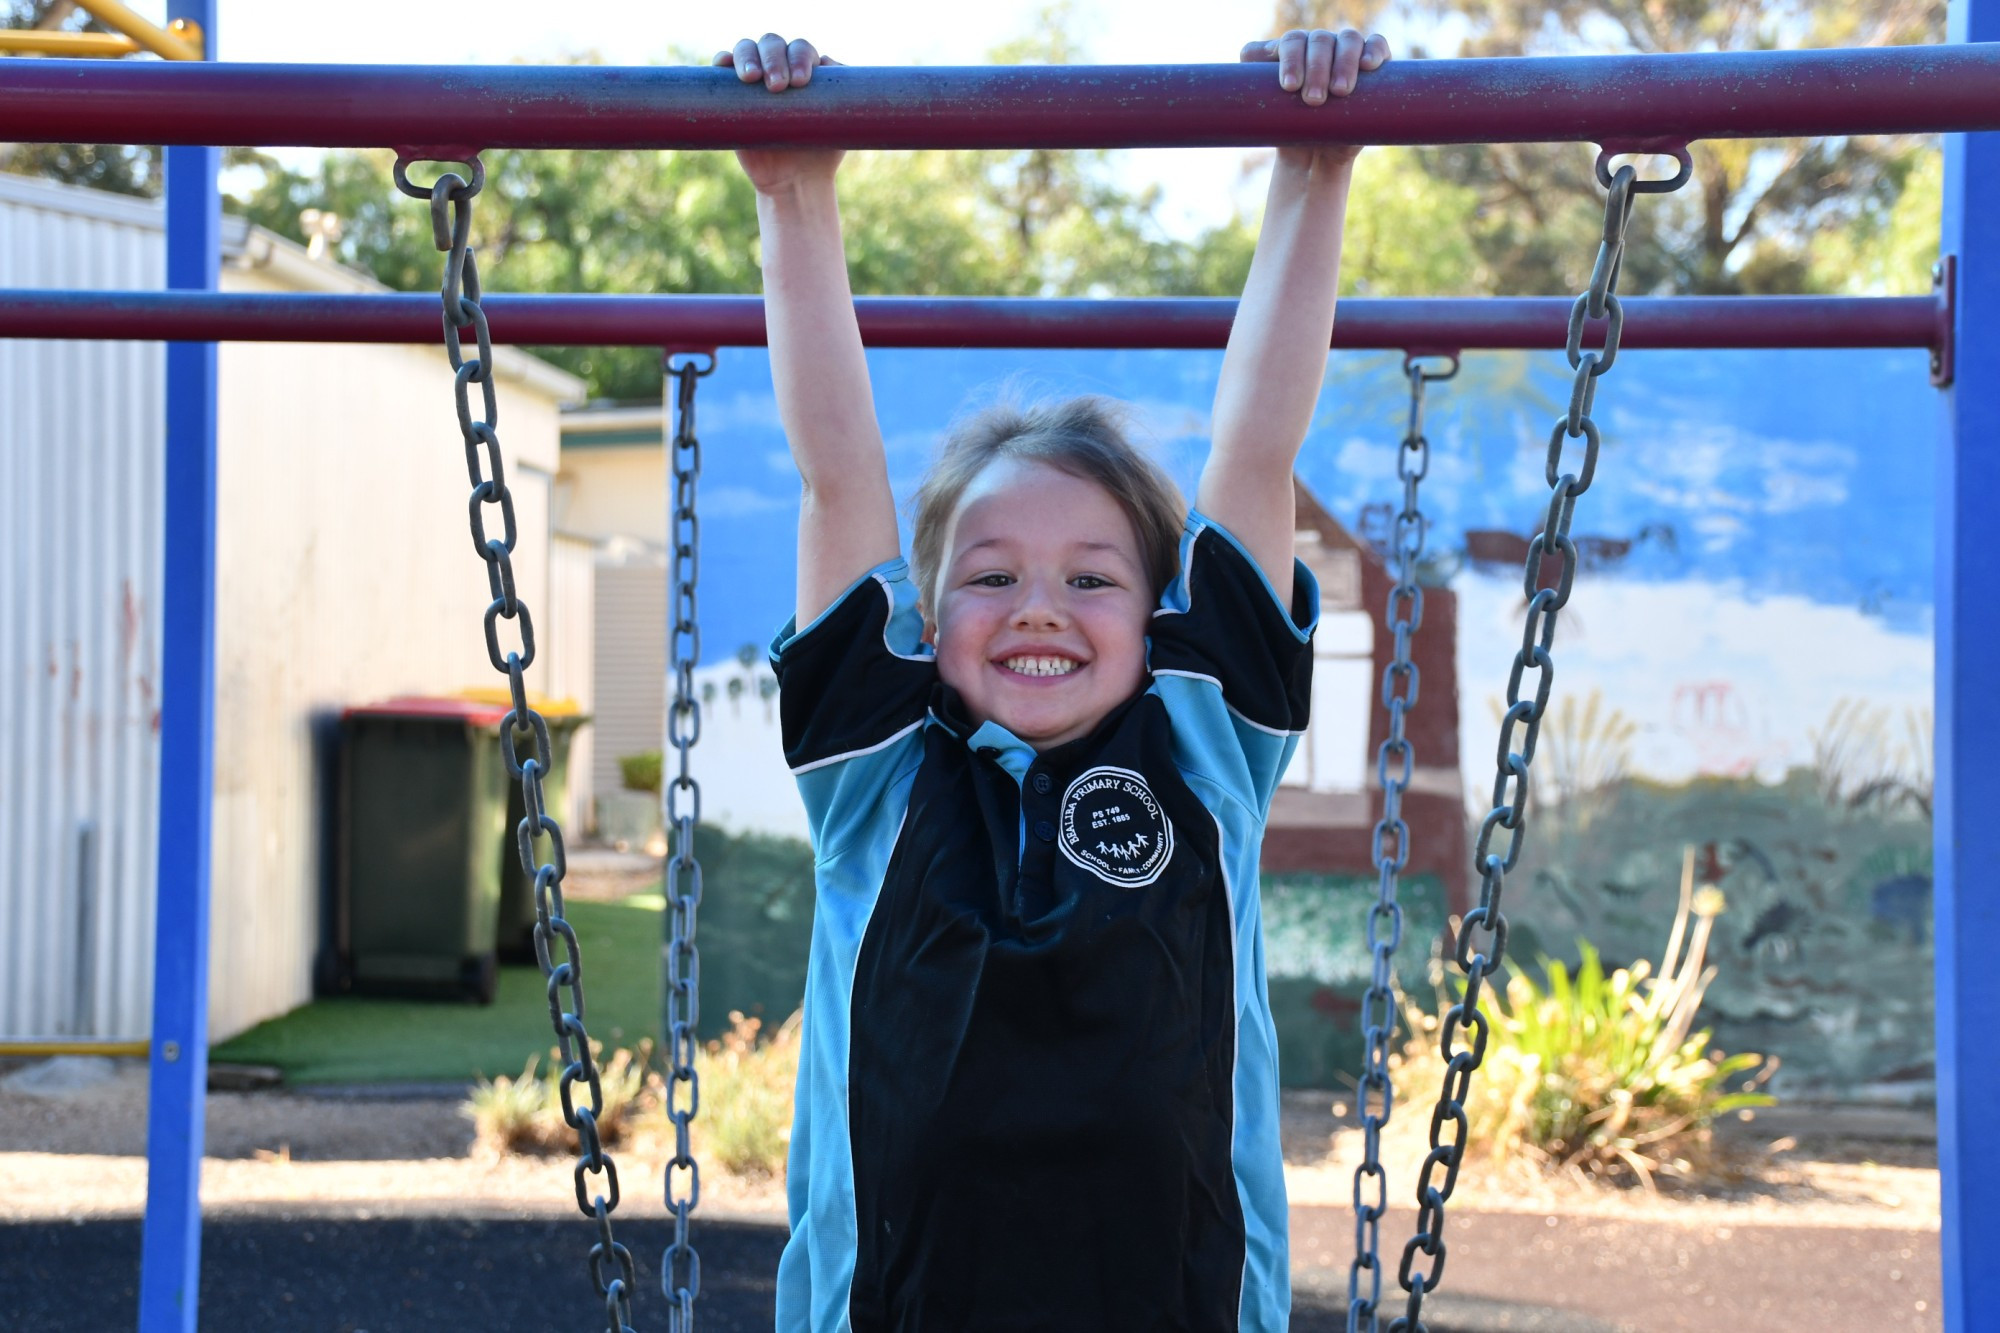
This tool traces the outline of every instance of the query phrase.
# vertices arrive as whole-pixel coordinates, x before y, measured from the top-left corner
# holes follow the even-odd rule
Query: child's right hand
[[[809,84],[817,67],[838,64],[802,38],[788,42],[778,34],[766,33],[760,40],[742,39],[730,51],[718,52],[711,63],[718,67],[733,68],[743,83],[761,82],[772,94]],[[757,149],[737,151],[738,159],[759,194],[773,195],[806,178],[833,176],[845,153],[839,149]]]

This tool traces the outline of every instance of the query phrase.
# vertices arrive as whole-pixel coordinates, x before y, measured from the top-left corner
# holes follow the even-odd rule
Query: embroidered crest
[[[1058,841],[1065,858],[1109,883],[1123,887],[1141,887],[1157,880],[1173,854],[1173,826],[1143,778],[1128,769],[1104,766],[1088,770],[1071,783],[1063,795]]]

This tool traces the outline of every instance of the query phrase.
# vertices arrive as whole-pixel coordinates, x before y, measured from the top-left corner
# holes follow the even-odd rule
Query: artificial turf
[[[501,968],[494,1004],[349,996],[320,999],[258,1025],[212,1049],[211,1061],[276,1066],[289,1084],[420,1082],[457,1082],[520,1072],[530,1055],[546,1054],[554,1042],[543,977],[533,964]],[[586,1021],[592,1037],[614,1048],[657,1035],[660,1009],[660,949],[662,898],[651,892],[612,902],[572,901],[567,915],[577,932],[585,965]]]

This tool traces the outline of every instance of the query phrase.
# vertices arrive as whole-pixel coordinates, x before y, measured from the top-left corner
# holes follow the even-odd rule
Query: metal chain
[[[701,651],[697,601],[700,533],[696,497],[702,459],[695,414],[697,381],[714,370],[715,356],[710,352],[704,362],[668,356],[667,375],[676,387],[677,423],[671,446],[673,493],[670,514],[672,628],[669,639],[673,692],[667,715],[667,740],[678,756],[678,771],[663,791],[666,820],[673,833],[673,848],[664,879],[669,914],[663,1024],[669,1043],[668,1113],[675,1130],[675,1154],[665,1171],[665,1203],[674,1219],[674,1236],[662,1267],[662,1287],[671,1302],[668,1327],[676,1333],[693,1333],[695,1300],[700,1288],[700,1258],[690,1239],[689,1217],[700,1200],[700,1172],[690,1144],[690,1126],[699,1109],[699,1080],[695,1066],[699,1019],[699,957],[695,942],[697,914],[702,895],[702,871],[693,846],[701,811],[701,789],[691,773],[691,750],[699,740],[702,716],[693,676]],[[678,1178],[685,1178],[685,1191],[675,1190]]]
[[[1517,864],[1524,846],[1530,765],[1553,685],[1553,649],[1559,613],[1570,599],[1578,561],[1577,546],[1570,535],[1575,501],[1593,482],[1602,436],[1591,415],[1597,381],[1616,361],[1625,316],[1615,291],[1634,196],[1676,188],[1692,174],[1685,148],[1674,152],[1682,168],[1671,180],[1639,182],[1630,165],[1608,171],[1609,148],[1598,157],[1597,172],[1608,190],[1601,241],[1588,289],[1573,303],[1565,346],[1574,377],[1568,410],[1555,424],[1547,448],[1545,478],[1552,491],[1543,527],[1530,542],[1523,575],[1527,609],[1521,644],[1512,661],[1496,753],[1497,769],[1490,810],[1480,825],[1472,858],[1482,880],[1479,904],[1465,916],[1458,931],[1453,959],[1466,977],[1463,993],[1442,1019],[1440,1044],[1446,1067],[1416,1188],[1418,1220],[1399,1264],[1398,1281],[1408,1294],[1405,1313],[1391,1324],[1391,1333],[1426,1333],[1420,1314],[1425,1295],[1437,1288],[1445,1267],[1445,1206],[1455,1186],[1469,1132],[1465,1102],[1488,1045],[1489,1021],[1479,1007],[1484,984],[1502,963],[1508,928],[1502,905],[1506,876]],[[1564,470],[1564,440],[1582,439],[1584,456],[1575,471]],[[1602,350],[1583,350],[1585,324],[1604,321]],[[1543,577],[1544,561],[1553,555],[1560,563],[1551,587]],[[1495,836],[1507,831],[1506,846],[1495,850]],[[1427,1270],[1416,1270],[1419,1255],[1430,1261]]]
[[[413,162],[435,159],[400,154],[393,169],[396,186],[409,197],[429,200],[435,246],[447,255],[442,290],[443,340],[455,377],[455,403],[472,489],[469,510],[473,546],[486,564],[492,598],[483,617],[490,662],[507,677],[511,706],[499,733],[508,774],[520,782],[525,813],[515,832],[523,870],[533,878],[536,909],[535,951],[545,977],[550,1016],[563,1066],[558,1089],[564,1120],[577,1134],[580,1153],[573,1175],[579,1210],[596,1222],[599,1238],[588,1254],[588,1270],[604,1305],[608,1333],[630,1333],[633,1256],[613,1237],[610,1219],[620,1199],[617,1168],[602,1144],[598,1126],[604,1103],[600,1073],[584,1023],[585,1005],[580,948],[575,930],[566,919],[562,883],[567,865],[563,832],[545,804],[543,783],[553,761],[548,724],[529,704],[525,676],[537,653],[529,607],[518,595],[511,559],[518,537],[513,500],[505,480],[500,443],[492,341],[480,303],[481,285],[469,238],[474,199],[486,180],[483,163],[475,156],[461,160],[471,167],[471,179],[446,171],[430,187],[413,184],[407,172]],[[502,649],[499,626],[501,621],[518,622],[519,647]],[[476,339],[476,355],[467,358],[462,339],[469,328]],[[489,509],[497,510],[502,536],[488,533]],[[601,1189],[593,1194],[587,1183],[588,1176],[602,1176]],[[588,1103],[578,1105],[577,1086],[587,1088]],[[536,846],[543,837],[549,842],[545,861]],[[524,738],[533,745],[524,759],[519,748]],[[471,400],[475,384],[480,395],[477,415]],[[554,958],[556,942],[562,944],[562,961]]]
[[[1377,776],[1383,795],[1382,813],[1374,831],[1373,858],[1378,877],[1378,898],[1367,919],[1367,940],[1373,960],[1371,982],[1362,1000],[1360,1022],[1364,1038],[1363,1072],[1357,1090],[1357,1113],[1363,1128],[1363,1159],[1354,1174],[1355,1253],[1348,1282],[1348,1333],[1378,1331],[1382,1270],[1379,1255],[1379,1225],[1387,1205],[1387,1178],[1380,1159],[1381,1135],[1394,1107],[1394,1091],[1387,1060],[1395,1026],[1393,962],[1402,937],[1403,913],[1398,900],[1401,873],[1409,862],[1410,830],[1402,815],[1402,800],[1414,773],[1414,750],[1406,735],[1406,717],[1419,698],[1420,672],[1411,655],[1413,637],[1422,624],[1423,590],[1416,577],[1428,529],[1418,490],[1428,472],[1430,453],[1423,423],[1425,385],[1451,379],[1460,369],[1455,353],[1445,369],[1429,370],[1422,355],[1406,355],[1403,367],[1411,388],[1408,426],[1397,452],[1397,473],[1404,492],[1391,539],[1396,579],[1385,609],[1385,624],[1394,637],[1394,656],[1382,675],[1381,697],[1389,719],[1386,737],[1378,749]],[[1366,1199],[1372,1181],[1373,1200]]]

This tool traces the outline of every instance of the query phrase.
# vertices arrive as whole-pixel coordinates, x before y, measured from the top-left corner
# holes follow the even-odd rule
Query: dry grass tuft
[[[540,1057],[530,1057],[518,1079],[505,1076],[479,1081],[463,1106],[474,1122],[479,1142],[491,1151],[541,1155],[561,1155],[576,1152],[576,1133],[564,1120],[561,1097],[562,1067],[558,1052],[551,1049],[546,1073],[537,1074]],[[646,1071],[652,1043],[642,1040],[636,1051],[620,1048],[604,1059],[601,1043],[593,1042],[591,1050],[598,1060],[603,1109],[597,1118],[601,1142],[607,1147],[619,1146],[632,1130],[635,1114],[656,1080]],[[589,1105],[589,1084],[579,1080],[571,1090],[573,1104]]]

